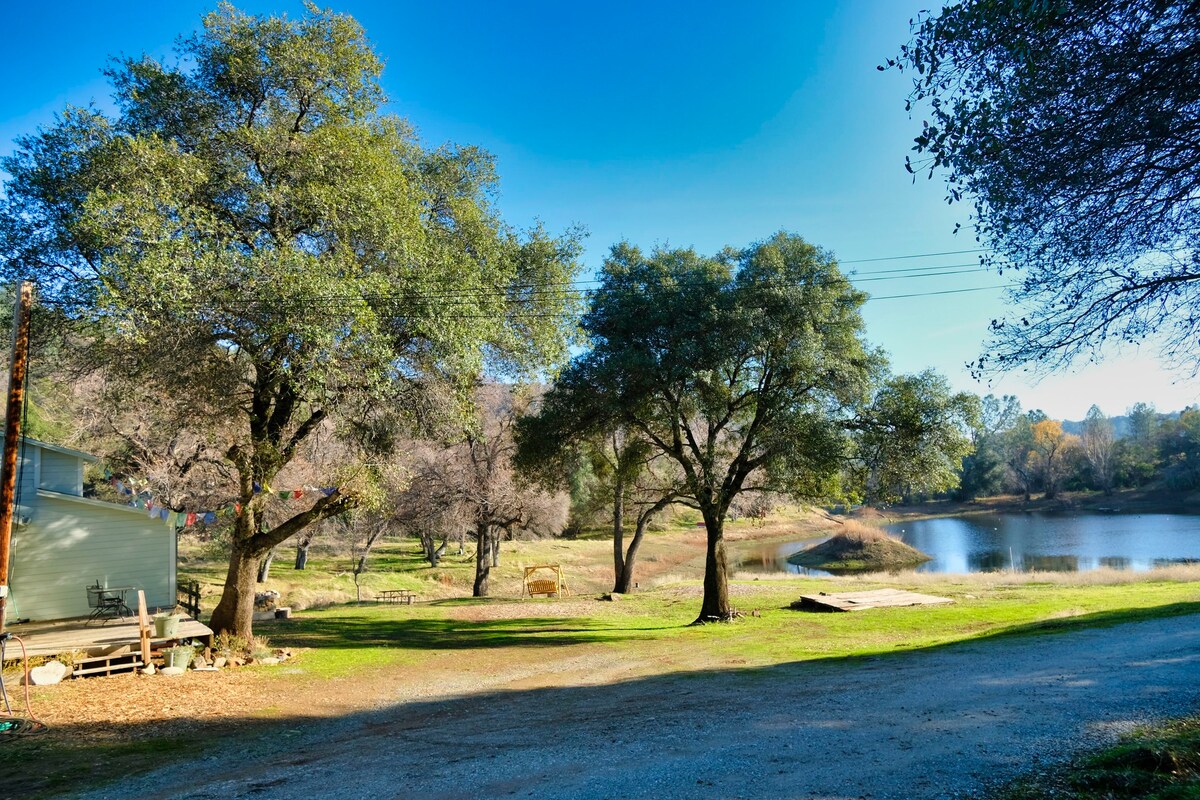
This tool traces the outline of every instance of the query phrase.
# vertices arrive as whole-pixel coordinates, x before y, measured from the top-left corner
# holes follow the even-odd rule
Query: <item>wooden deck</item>
[[[124,621],[109,621],[103,624],[84,625],[84,619],[29,623],[9,626],[5,629],[24,641],[28,655],[49,656],[64,652],[83,651],[92,657],[139,649],[138,623],[135,617]],[[189,639],[211,640],[214,631],[190,617],[181,621],[177,636],[168,639],[152,638],[152,643]],[[21,658],[20,645],[14,640],[7,644],[5,655],[7,660]]]
[[[811,611],[830,611],[845,612],[866,610],[871,608],[942,604],[954,602],[950,599],[894,589],[881,589],[871,591],[836,593],[823,593],[801,596],[800,600],[792,604],[793,608]]]

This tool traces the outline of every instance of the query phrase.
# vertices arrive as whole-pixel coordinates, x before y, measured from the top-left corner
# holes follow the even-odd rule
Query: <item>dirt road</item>
[[[551,797],[562,798],[927,798],[960,797],[1078,748],[1103,743],[1140,722],[1182,714],[1200,706],[1200,617],[1182,617],[1039,637],[1004,638],[880,658],[639,679],[594,685],[502,691],[434,701],[411,701],[302,730],[232,746],[216,754],[85,795],[90,798],[462,798]],[[620,664],[595,664],[600,673],[613,674]]]

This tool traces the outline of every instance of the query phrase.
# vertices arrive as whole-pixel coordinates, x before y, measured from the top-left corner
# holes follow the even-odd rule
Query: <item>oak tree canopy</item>
[[[528,375],[566,356],[579,244],[576,231],[555,238],[538,227],[520,232],[502,221],[491,201],[497,185],[492,156],[472,146],[424,147],[405,120],[389,112],[379,80],[384,65],[353,18],[310,6],[299,18],[252,16],[222,4],[192,37],[181,40],[175,65],[144,57],[117,60],[107,69],[117,112],[68,107],[51,126],[18,140],[18,150],[2,162],[8,176],[0,209],[0,276],[36,280],[39,296],[69,320],[79,364],[103,369],[110,380],[128,380],[178,412],[179,422],[208,431],[215,456],[234,477],[231,490],[240,504],[225,590],[211,620],[213,629],[250,633],[256,564],[264,554],[312,522],[344,511],[371,493],[350,491],[370,470],[331,470],[324,483],[339,489],[273,526],[264,522],[272,483],[319,430],[330,429],[365,453],[387,448],[391,430],[455,396],[468,399],[477,375]]]

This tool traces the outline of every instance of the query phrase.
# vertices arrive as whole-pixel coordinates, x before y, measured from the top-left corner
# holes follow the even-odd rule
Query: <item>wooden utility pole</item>
[[[22,280],[17,287],[17,295],[14,313],[9,385],[7,399],[3,455],[0,467],[0,633],[4,630],[7,607],[10,546],[17,476],[29,348],[30,313],[32,304],[32,283]]]

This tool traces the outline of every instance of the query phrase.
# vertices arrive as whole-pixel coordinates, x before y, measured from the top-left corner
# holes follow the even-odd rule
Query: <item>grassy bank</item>
[[[1200,797],[1200,716],[1193,716],[1168,723],[1141,729],[1126,737],[1118,744],[1054,769],[1038,771],[993,793],[990,800],[1167,800],[1182,800]]]

